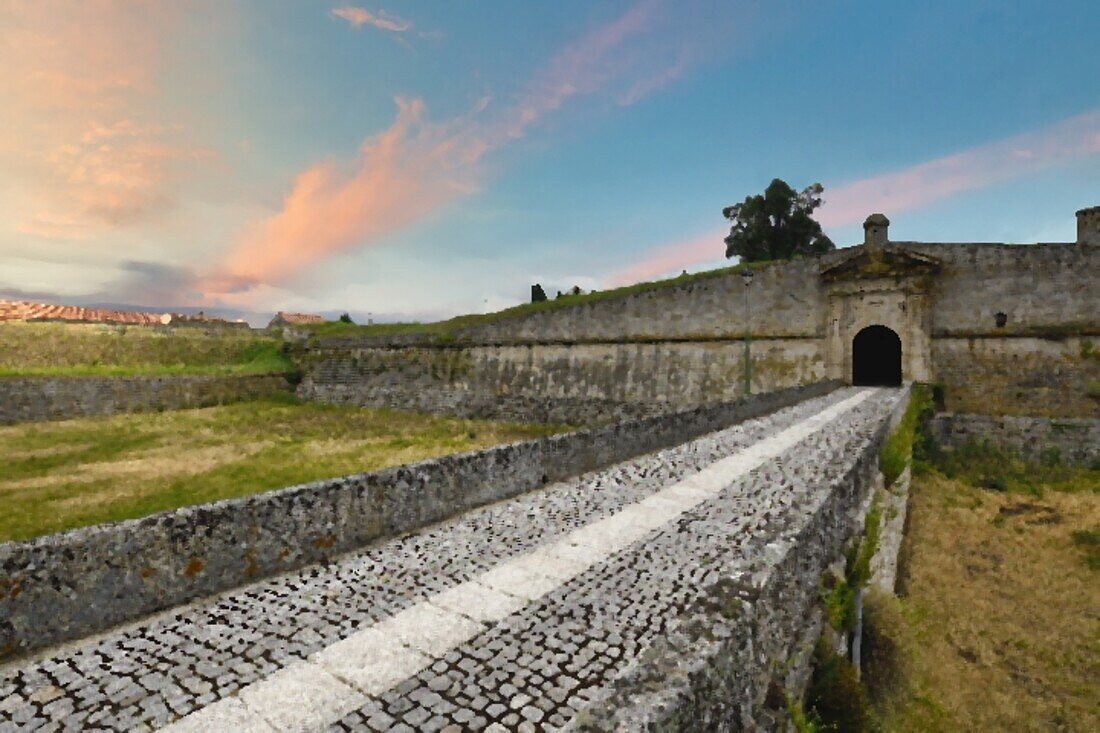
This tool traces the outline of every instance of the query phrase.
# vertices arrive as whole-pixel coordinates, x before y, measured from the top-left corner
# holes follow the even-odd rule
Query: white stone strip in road
[[[231,730],[244,732],[307,731],[323,728],[430,665],[435,659],[479,635],[489,623],[499,621],[709,499],[751,471],[788,450],[873,394],[873,390],[863,390],[807,419],[758,442],[611,515],[577,529],[532,552],[503,563],[462,584],[431,597],[311,655],[307,661],[296,662],[228,697],[190,714],[161,730],[179,733]]]

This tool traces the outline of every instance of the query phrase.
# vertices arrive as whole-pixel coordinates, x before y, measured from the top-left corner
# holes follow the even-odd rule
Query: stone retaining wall
[[[788,730],[787,698],[799,700],[808,676],[811,649],[823,626],[818,597],[823,571],[842,556],[846,545],[862,528],[871,492],[882,482],[877,458],[880,445],[904,413],[908,400],[900,398],[894,411],[860,452],[835,458],[845,462],[839,479],[821,489],[805,511],[774,520],[760,546],[752,567],[730,571],[683,611],[679,622],[618,677],[609,696],[595,701],[573,721],[571,731],[725,731]]]
[[[954,447],[970,441],[988,441],[995,445],[1013,450],[1028,460],[1038,460],[1043,452],[1050,449],[1057,449],[1061,460],[1080,465],[1093,465],[1100,461],[1100,419],[1094,418],[1073,419],[1018,416],[995,416],[972,414],[945,413],[935,416],[931,425],[934,438],[941,446]]]
[[[288,392],[293,388],[283,375],[216,376],[208,375],[174,375],[168,376],[93,377],[0,377],[0,425],[110,415],[131,412],[203,407]]]
[[[455,345],[345,348],[318,347],[311,352],[309,367],[297,393],[304,399],[367,406],[379,406],[467,416],[584,424],[640,416],[712,402],[738,399],[744,390],[744,341],[719,340],[706,342],[600,343],[459,346]],[[753,340],[752,391],[761,393],[824,380],[822,353],[814,341]]]
[[[515,443],[374,472],[312,483],[264,494],[161,513],[142,519],[79,529],[26,542],[0,544],[0,658],[98,631],[152,612],[356,549],[374,540],[411,530],[480,505],[507,498],[532,488],[683,441],[836,389],[839,383],[826,382],[568,434]]]
[[[557,397],[530,395],[497,394],[461,389],[429,389],[417,390],[410,387],[395,387],[379,390],[368,390],[360,387],[332,384],[318,385],[299,386],[298,394],[302,399],[332,404],[377,407],[479,419],[560,425],[588,426],[636,419],[682,410],[685,406],[662,402],[626,402],[599,398]]]

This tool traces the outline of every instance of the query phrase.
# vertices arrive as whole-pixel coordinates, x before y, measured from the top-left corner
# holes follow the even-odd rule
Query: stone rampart
[[[944,268],[934,279],[931,289],[932,337],[982,335],[994,337],[1063,335],[1069,333],[1100,333],[1100,290],[1097,286],[1100,270],[1100,247],[1071,244],[948,244],[899,242],[899,246],[943,260]],[[996,313],[1005,313],[1004,326],[997,326]]]
[[[694,405],[738,399],[744,392],[744,341],[708,341],[704,342],[504,345],[332,349],[315,355],[317,361],[298,389],[302,398],[327,402],[389,407],[481,417],[529,419],[582,424],[633,417]],[[823,356],[813,341],[763,340],[752,342],[752,392],[759,393],[824,380]]]
[[[202,375],[173,375],[167,376],[94,377],[0,377],[0,424],[7,424],[111,415],[130,412],[203,407],[288,392],[293,388],[283,375],[212,376]]]
[[[1100,403],[1091,397],[1100,385],[1100,246],[1076,244],[1019,245],[891,242],[874,259],[859,246],[817,258],[759,265],[747,290],[739,272],[721,272],[464,327],[445,334],[426,332],[321,339],[308,349],[307,375],[299,394],[308,399],[492,415],[485,407],[500,398],[504,415],[512,412],[511,404],[542,400],[541,414],[570,415],[570,401],[591,399],[604,419],[631,413],[619,404],[688,406],[732,397],[744,391],[744,336],[751,336],[753,392],[781,388],[828,378],[852,379],[852,337],[867,324],[887,325],[902,337],[903,379],[943,383],[949,410],[1085,417],[1100,415]],[[848,280],[823,279],[822,272],[855,262]],[[593,410],[581,411],[574,421],[585,420]]]
[[[946,409],[955,412],[1014,415],[1077,417],[1100,417],[1100,371],[1100,353],[1091,345],[1096,338],[1051,335],[1045,338],[1030,336],[942,337],[932,340],[932,356],[935,369],[935,381],[943,385]]]
[[[26,542],[0,544],[0,657],[22,653],[41,646],[83,636],[132,619],[265,576],[325,560],[337,554],[554,481],[681,442],[743,420],[831,391],[838,383],[822,383],[689,410],[431,460],[411,465],[307,484],[265,494],[180,509],[140,519],[79,529]]]
[[[462,345],[616,343],[739,339],[748,329],[746,324],[751,322],[751,332],[761,338],[821,338],[825,331],[818,307],[824,293],[817,276],[819,262],[816,258],[779,263],[768,263],[755,267],[748,313],[745,302],[745,286],[739,273],[730,272],[667,284],[592,301],[582,300],[512,318],[465,327],[448,336],[448,341]],[[330,345],[396,346],[431,345],[437,342],[437,336],[429,332],[325,339]]]
[[[1096,465],[1100,460],[1100,419],[1087,419],[1049,418],[1018,416],[994,416],[975,414],[942,413],[935,416],[931,424],[933,436],[941,446],[956,447],[969,442],[985,442],[1014,451],[1027,460],[1038,461],[1047,451],[1056,450],[1059,460],[1086,466]]]

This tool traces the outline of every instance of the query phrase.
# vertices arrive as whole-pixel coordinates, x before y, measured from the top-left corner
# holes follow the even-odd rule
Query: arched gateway
[[[824,358],[828,377],[862,385],[900,385],[902,381],[931,381],[931,288],[942,269],[942,261],[907,243],[892,243],[888,237],[888,218],[874,213],[864,222],[865,240],[863,246],[825,258],[819,273],[827,300]]]
[[[900,386],[902,379],[902,348],[901,339],[895,331],[882,325],[872,325],[860,330],[853,339],[852,348],[852,381],[853,385],[878,386]]]

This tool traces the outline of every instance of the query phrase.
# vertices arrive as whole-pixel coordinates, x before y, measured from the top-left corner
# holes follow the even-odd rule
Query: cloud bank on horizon
[[[842,97],[848,48],[842,33],[813,33],[843,11],[829,11],[816,21],[781,10],[765,14],[748,4],[711,3],[689,9],[665,0],[640,0],[611,12],[571,0],[550,7],[459,8],[446,3],[400,13],[369,3],[277,8],[257,3],[189,7],[100,0],[79,4],[10,1],[0,5],[0,94],[7,102],[0,134],[0,291],[75,301],[104,298],[146,306],[202,306],[248,311],[282,308],[442,314],[519,301],[533,277],[583,277],[612,287],[722,261],[724,229],[717,210],[791,166],[772,151],[790,146],[783,132],[756,132],[748,145],[724,131],[775,114],[767,99],[778,92],[809,97],[821,83],[776,66],[777,50],[800,69],[802,49],[823,43],[815,62],[837,67],[822,74]],[[966,144],[896,122],[894,153],[868,157],[851,100],[827,99],[838,118],[826,132],[836,151],[798,172],[827,186],[819,220],[832,231],[856,224],[868,214],[931,211],[948,199],[977,195],[994,186],[1064,173],[1067,182],[1051,195],[1077,196],[1082,183],[1100,183],[1100,110],[1063,71],[1070,67],[1087,80],[1100,63],[1067,65],[1057,54],[1089,46],[1084,34],[1030,60],[1049,100],[1049,111],[983,134],[982,111],[955,106]],[[1030,87],[1006,85],[997,103],[1021,110]],[[983,77],[977,71],[948,91],[967,101]],[[1085,3],[1073,21],[1054,23],[1062,36],[1079,26]],[[931,75],[907,77],[909,86],[944,84]],[[1031,27],[1054,20],[1036,2]],[[701,206],[699,188],[716,197],[717,206]],[[898,27],[915,28],[916,20],[898,14]],[[263,33],[281,33],[277,50]],[[835,20],[843,29],[859,13]]]

